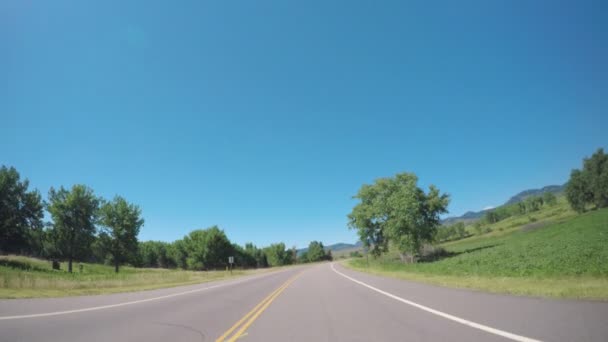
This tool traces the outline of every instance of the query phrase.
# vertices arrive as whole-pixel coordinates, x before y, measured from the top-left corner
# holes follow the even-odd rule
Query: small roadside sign
[[[230,266],[230,274],[232,274],[232,270],[234,262],[234,256],[229,256],[228,259]]]

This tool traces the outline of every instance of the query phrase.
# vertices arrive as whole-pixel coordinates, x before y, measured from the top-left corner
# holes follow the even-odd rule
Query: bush
[[[442,247],[439,246],[425,245],[422,249],[420,256],[418,260],[421,262],[429,262],[438,260],[453,255]]]
[[[480,221],[476,221],[474,225],[474,230],[477,235],[481,235],[483,232],[483,227]]]
[[[463,222],[459,222],[452,225],[446,226],[440,226],[438,229],[435,237],[437,242],[441,242],[461,239],[467,237],[468,235],[466,231],[465,226]]]
[[[350,257],[355,258],[360,258],[364,256],[358,251],[352,251],[354,252],[350,252]]]

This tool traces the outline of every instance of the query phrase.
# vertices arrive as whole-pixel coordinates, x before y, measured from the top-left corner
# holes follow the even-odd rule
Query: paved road
[[[51,299],[9,300],[0,301],[0,342],[101,341],[215,341],[219,339],[244,341],[552,341],[608,341],[608,302],[564,301],[496,295],[470,291],[444,288],[373,276],[346,269],[339,265],[326,263],[255,276],[192,286],[124,294]]]

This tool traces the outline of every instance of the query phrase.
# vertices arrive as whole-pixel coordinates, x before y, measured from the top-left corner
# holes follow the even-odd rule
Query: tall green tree
[[[591,190],[592,196],[592,204],[597,208],[601,208],[608,207],[608,155],[604,153],[604,149],[600,148],[590,158],[584,159],[583,172],[587,173],[588,184]]]
[[[145,241],[138,243],[137,256],[137,264],[142,267],[159,268],[166,268],[171,267],[174,263],[170,255],[170,244],[162,241]]]
[[[566,186],[566,197],[573,209],[579,212],[584,212],[588,205],[592,205],[596,208],[608,207],[608,155],[605,154],[601,147],[589,158],[583,159],[583,166],[582,170],[574,169]]]
[[[244,249],[244,253],[254,260],[254,264],[253,267],[261,268],[263,267],[267,267],[268,263],[266,255],[263,250],[264,249],[259,248],[252,243],[246,243]]]
[[[326,252],[322,242],[317,241],[313,241],[309,243],[309,244],[307,252],[307,260],[310,262],[315,262],[319,261],[326,260]]]
[[[102,230],[95,238],[91,245],[91,255],[88,260],[94,263],[107,264],[113,264],[113,258],[110,252],[109,253],[111,241],[110,236],[106,232]]]
[[[353,209],[349,216],[349,227],[358,231],[360,239],[367,248],[371,247],[372,254],[379,255],[387,250],[389,242],[398,248],[404,259],[406,254],[418,255],[424,243],[433,241],[440,219],[440,214],[446,213],[449,202],[449,195],[440,193],[439,189],[431,185],[427,193],[417,186],[418,179],[414,173],[402,173],[390,178],[377,179],[373,185],[363,185],[359,191],[354,197],[360,201]]]
[[[91,244],[94,240],[96,231],[95,225],[98,213],[100,200],[94,195],[93,190],[83,185],[75,185],[69,190],[61,187],[57,190],[51,188],[49,192],[47,209],[52,217],[53,222],[51,236],[57,251],[61,256],[68,259],[68,269],[71,273],[73,260],[82,260],[88,257],[91,253]]]
[[[167,255],[169,259],[170,263],[170,267],[177,267],[183,269],[187,269],[187,253],[185,243],[183,240],[177,240],[172,243],[168,245],[167,251]]]
[[[138,266],[142,267],[151,268],[158,268],[159,264],[158,260],[161,253],[160,250],[160,242],[156,241],[140,241],[138,244],[138,250],[137,248],[138,256]]]
[[[211,269],[222,267],[228,264],[228,257],[233,254],[233,249],[231,243],[223,231],[216,226],[205,229],[201,229],[193,231],[183,239],[186,249],[188,255],[187,260],[188,268],[196,270]]]
[[[29,183],[27,179],[21,180],[19,174],[15,168],[3,166],[0,169],[0,252],[21,253],[33,253],[39,255],[42,248],[43,206],[40,195],[36,190],[28,191]]]
[[[593,195],[587,180],[584,173],[580,170],[575,169],[571,173],[571,175],[566,187],[565,191],[567,200],[572,208],[573,209],[578,212],[584,212],[586,208],[587,203],[591,202]]]
[[[117,195],[112,201],[104,203],[100,209],[100,219],[99,221],[108,237],[107,251],[111,254],[115,267],[115,272],[118,273],[120,264],[125,262],[134,256],[138,246],[138,242],[137,237],[145,219],[141,218],[141,211],[139,207],[129,203],[123,198]]]
[[[270,266],[281,266],[290,264],[292,259],[290,251],[286,250],[285,245],[282,241],[281,243],[276,243],[264,248],[264,252],[267,257],[267,261]]]

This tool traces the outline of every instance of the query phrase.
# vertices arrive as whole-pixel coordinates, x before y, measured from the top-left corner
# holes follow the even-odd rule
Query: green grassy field
[[[475,235],[469,239],[485,238],[507,234],[524,229],[526,230],[531,229],[536,226],[559,222],[563,222],[577,215],[577,213],[570,208],[565,196],[558,196],[556,205],[550,206],[545,206],[539,211],[528,214],[513,216],[493,224],[487,224],[483,225],[484,234],[480,235]],[[467,231],[472,234],[476,233],[472,226],[468,226]],[[443,246],[448,246],[453,243],[459,244],[462,240],[458,241],[453,241],[449,243],[444,243]]]
[[[434,262],[421,262],[414,264],[404,264],[396,260],[395,253],[390,253],[383,257],[375,260],[370,259],[369,267],[365,259],[357,259],[346,262],[347,266],[371,273],[427,282],[442,285],[477,289],[494,292],[508,293],[525,295],[608,300],[608,209],[599,210],[580,215],[576,215],[561,204],[536,213],[532,219],[527,216],[510,218],[493,225],[490,233],[448,243],[442,245],[450,254]]]
[[[111,293],[146,290],[199,283],[261,272],[266,270],[234,270],[232,275],[225,271],[207,271],[203,272],[176,270],[135,268],[131,267],[122,267],[117,275],[112,266],[93,264],[83,264],[83,271],[79,272],[78,263],[74,264],[74,274],[67,273],[67,263],[62,263],[61,270],[52,270],[50,261],[18,256],[0,256],[0,298],[59,297],[64,296],[102,294]]]

